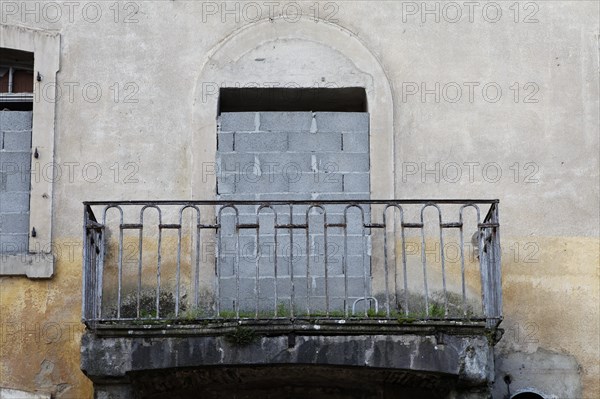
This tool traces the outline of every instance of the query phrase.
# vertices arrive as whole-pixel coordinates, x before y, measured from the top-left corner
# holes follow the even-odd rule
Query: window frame
[[[32,156],[29,224],[30,233],[29,242],[29,249],[27,253],[12,255],[0,253],[0,276],[26,276],[30,278],[51,278],[54,273],[55,260],[52,249],[52,212],[53,184],[52,179],[44,179],[34,165],[54,164],[55,113],[56,101],[55,102],[57,74],[60,68],[60,35],[55,32],[0,24],[0,47],[34,53],[34,77],[39,76],[42,80],[34,79],[34,90],[31,152]],[[31,233],[35,227],[35,238]],[[37,152],[37,158],[32,155]]]

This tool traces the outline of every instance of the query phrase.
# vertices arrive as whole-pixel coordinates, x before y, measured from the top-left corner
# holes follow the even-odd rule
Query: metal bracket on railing
[[[355,308],[357,303],[361,301],[373,301],[375,305],[375,312],[378,313],[378,302],[376,298],[374,297],[362,297],[357,299],[353,302],[352,309],[352,315],[356,314],[355,313]]]

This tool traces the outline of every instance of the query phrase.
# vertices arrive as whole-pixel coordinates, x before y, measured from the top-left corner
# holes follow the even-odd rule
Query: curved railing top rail
[[[465,204],[469,203],[488,204],[498,204],[500,199],[379,199],[357,200],[270,200],[265,200],[154,200],[132,200],[110,201],[87,201],[83,202],[84,205],[89,206],[118,205],[182,205],[186,204],[197,205],[218,205],[229,204],[252,205],[267,203],[274,205],[281,205],[296,204],[300,205],[317,204],[383,204],[426,204],[430,203],[439,204]]]

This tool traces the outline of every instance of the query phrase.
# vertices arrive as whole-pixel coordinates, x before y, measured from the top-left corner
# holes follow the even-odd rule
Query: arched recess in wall
[[[308,18],[292,23],[280,17],[272,21],[265,20],[239,28],[213,48],[202,68],[196,84],[193,111],[193,135],[191,147],[193,171],[191,192],[194,199],[214,199],[216,183],[210,166],[215,162],[218,101],[219,87],[287,87],[291,88],[346,87],[362,87],[366,89],[370,122],[371,198],[394,198],[394,110],[391,84],[380,62],[367,47],[353,33],[338,25],[323,21],[316,22]]]

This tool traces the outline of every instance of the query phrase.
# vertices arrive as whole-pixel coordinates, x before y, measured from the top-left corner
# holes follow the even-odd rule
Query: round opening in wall
[[[544,397],[539,394],[533,392],[527,391],[525,392],[521,392],[511,397],[511,399],[544,399]]]

